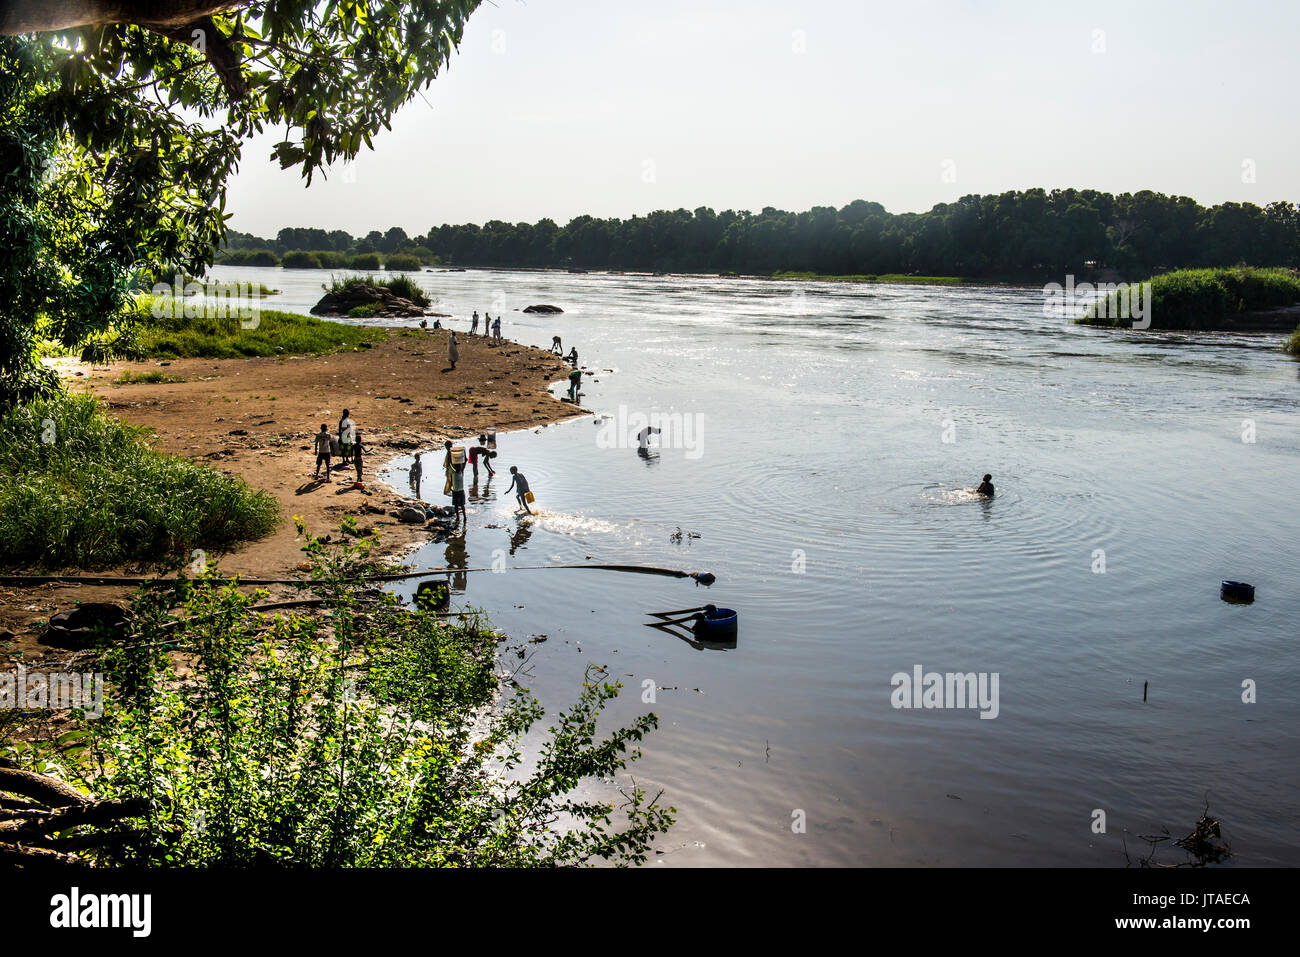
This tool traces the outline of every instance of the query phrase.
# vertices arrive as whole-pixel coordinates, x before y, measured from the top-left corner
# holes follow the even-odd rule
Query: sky
[[[1075,187],[1117,192],[1151,189],[1211,203],[1300,201],[1300,128],[1294,108],[1300,85],[1300,4],[1292,0],[1071,2],[808,0],[490,0],[472,15],[449,69],[401,111],[356,162],[305,188],[297,170],[282,171],[268,157],[282,131],[249,142],[229,193],[230,227],[268,237],[287,226],[345,229],[356,235],[397,225],[413,235],[449,223],[643,215],[653,209],[805,209],[866,199],[895,212],[921,211],[964,195],[1037,187]]]

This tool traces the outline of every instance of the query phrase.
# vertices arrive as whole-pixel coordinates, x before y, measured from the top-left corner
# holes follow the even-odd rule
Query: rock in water
[[[541,314],[559,314],[564,312],[561,308],[553,305],[541,304],[527,306],[523,311],[524,313]]]

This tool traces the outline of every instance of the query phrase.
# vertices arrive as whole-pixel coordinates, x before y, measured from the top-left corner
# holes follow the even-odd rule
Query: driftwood
[[[88,862],[71,852],[132,843],[144,836],[138,830],[120,829],[73,833],[80,827],[106,828],[146,813],[150,805],[145,799],[95,800],[54,778],[15,767],[11,761],[0,759],[0,865],[34,867],[86,866]]]

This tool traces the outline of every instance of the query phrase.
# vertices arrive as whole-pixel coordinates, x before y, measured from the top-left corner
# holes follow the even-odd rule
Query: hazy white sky
[[[625,217],[661,208],[803,209],[867,198],[894,212],[922,210],[963,195],[1032,187],[1077,186],[1120,192],[1145,188],[1191,196],[1201,202],[1300,200],[1300,132],[1294,101],[1300,86],[1300,4],[1292,0],[1239,0],[1235,2],[907,0],[493,0],[474,13],[450,69],[397,117],[353,166],[305,189],[297,171],[282,172],[268,158],[275,135],[248,144],[229,199],[233,228],[269,236],[283,226],[342,228],[357,234],[398,224],[414,235],[443,222],[532,221],[548,216],[562,224],[581,213]]]

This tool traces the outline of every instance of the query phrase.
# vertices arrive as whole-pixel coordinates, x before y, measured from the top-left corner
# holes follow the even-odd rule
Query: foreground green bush
[[[258,311],[256,328],[244,328],[237,316],[185,318],[182,308],[154,310],[155,300],[143,296],[139,302],[138,324],[131,332],[130,349],[122,348],[122,354],[138,358],[150,357],[169,358],[201,357],[218,359],[284,355],[321,355],[384,339],[388,334],[384,331],[273,310]],[[162,312],[161,317],[154,318],[154,311]]]
[[[1151,328],[1205,330],[1226,327],[1239,313],[1289,306],[1300,302],[1300,276],[1288,269],[1267,269],[1244,267],[1178,270],[1158,275],[1146,280],[1151,283]],[[1120,317],[1116,294],[1112,294],[1095,304],[1075,321],[1081,324],[1129,327],[1132,321]]]
[[[179,457],[158,454],[142,442],[146,430],[108,418],[93,397],[62,395],[0,410],[0,475],[0,565],[93,568],[189,556],[192,549],[219,550],[267,535],[278,523],[278,504],[269,492],[252,490],[243,481]]]
[[[599,714],[620,686],[604,681],[605,668],[589,667],[577,703],[552,719],[548,735],[526,760],[519,742],[545,713],[525,690],[510,692],[495,671],[500,637],[475,616],[448,620],[420,608],[411,609],[358,580],[366,561],[364,545],[331,550],[308,536],[307,553],[313,560],[311,593],[323,604],[323,614],[293,612],[262,615],[251,608],[265,593],[243,594],[213,574],[140,595],[132,606],[132,640],[111,646],[104,662],[112,688],[102,719],[90,723],[78,751],[29,756],[27,763],[78,785],[97,798],[144,798],[149,809],[101,849],[82,853],[103,865],[187,867],[303,867],[572,866],[603,859],[618,864],[642,863],[675,814],[635,788],[623,789],[617,804],[575,795],[579,786],[598,787],[639,756],[633,745],[658,724],[654,713],[641,716],[629,726],[597,735]],[[185,652],[193,673],[182,681],[162,646]]]

